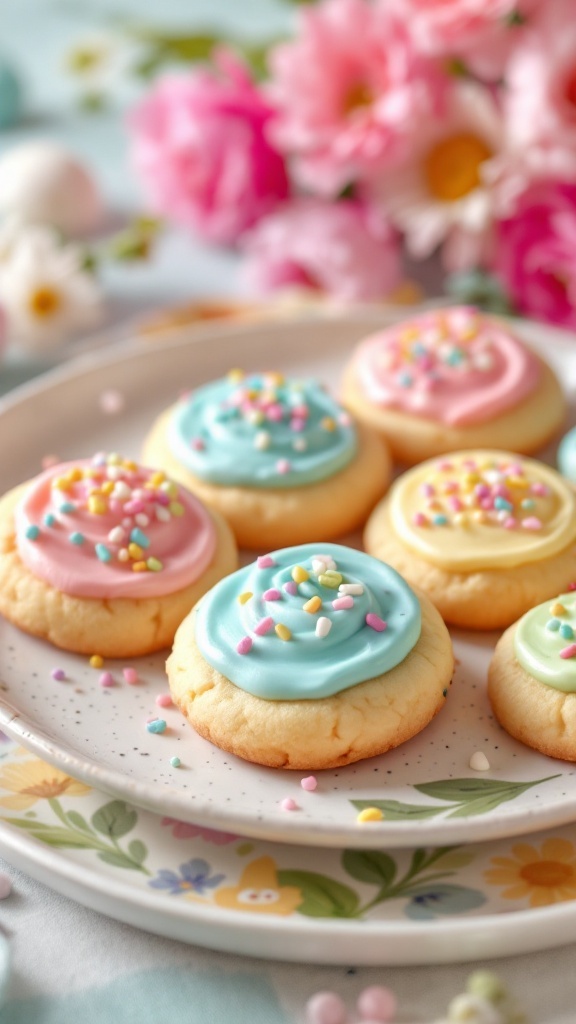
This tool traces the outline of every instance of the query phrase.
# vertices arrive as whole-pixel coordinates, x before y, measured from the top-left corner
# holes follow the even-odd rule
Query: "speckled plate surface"
[[[165,711],[169,729],[162,735],[148,734],[145,721],[158,712],[154,698],[166,689],[162,655],[136,663],[141,682],[129,687],[122,678],[122,664],[108,663],[118,685],[103,691],[86,659],[60,652],[0,621],[0,725],[28,748],[72,775],[119,798],[178,819],[268,840],[336,847],[389,848],[422,843],[444,845],[525,833],[576,820],[575,767],[534,753],[508,737],[492,720],[485,692],[486,670],[496,635],[453,634],[458,666],[446,707],[426,731],[393,753],[336,771],[318,773],[318,791],[303,792],[298,773],[260,768],[228,756],[194,734],[175,708]],[[4,490],[38,471],[44,454],[53,453],[66,460],[101,449],[118,449],[135,457],[153,416],[173,399],[184,384],[191,388],[239,364],[250,370],[272,365],[294,375],[316,374],[334,386],[353,343],[385,320],[372,314],[351,318],[220,328],[145,349],[140,345],[88,356],[28,386],[0,405],[0,489]],[[576,349],[563,333],[534,325],[523,330],[561,369],[562,380],[573,391],[576,380]],[[112,387],[123,393],[124,409],[112,417],[101,410],[101,394]],[[381,805],[385,821],[361,826],[355,820],[362,804]],[[477,774],[469,768],[470,755],[483,749],[491,770]],[[293,796],[300,809],[288,813],[279,806],[285,796]],[[66,682],[55,682],[49,674],[54,665],[65,668]],[[182,766],[174,770],[168,761],[177,754]]]
[[[519,840],[504,840],[462,847],[419,847],[386,853],[353,848],[326,850],[246,839],[230,833],[220,833],[142,811],[75,780],[10,741],[0,743],[0,852],[9,860],[58,891],[117,919],[170,937],[226,951],[275,959],[350,965],[400,965],[471,961],[528,952],[573,941],[576,937],[576,825]]]

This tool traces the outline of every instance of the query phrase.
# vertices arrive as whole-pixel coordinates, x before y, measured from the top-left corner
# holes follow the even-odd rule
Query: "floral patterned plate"
[[[569,942],[576,938],[576,825],[531,837],[462,847],[419,848],[388,853],[358,849],[323,850],[249,840],[141,811],[121,800],[113,799],[40,760],[8,739],[0,743],[0,853],[60,892],[113,917],[157,933],[217,949],[270,958],[345,964],[423,964],[470,960],[521,953]]]
[[[169,726],[162,736],[148,733],[145,721],[160,712],[154,698],[166,688],[163,654],[138,662],[139,685],[126,685],[120,664],[108,663],[117,685],[103,690],[87,659],[62,653],[0,620],[0,726],[37,755],[65,772],[126,802],[182,820],[271,841],[360,849],[462,843],[530,832],[576,820],[575,766],[541,756],[508,737],[493,721],[485,692],[486,672],[495,636],[453,633],[458,665],[445,709],[423,733],[389,754],[335,771],[318,773],[318,790],[304,793],[298,773],[260,768],[229,756],[194,734],[174,707],[161,712]],[[247,369],[274,365],[295,376],[316,375],[335,386],[351,345],[386,319],[374,313],[355,317],[214,329],[143,350],[139,345],[86,356],[30,385],[0,404],[0,492],[37,471],[46,452],[69,459],[101,449],[119,450],[135,456],[154,415],[174,398],[184,382],[191,387],[241,364]],[[557,361],[568,388],[576,380],[576,351],[566,335],[548,328],[523,325],[533,341]],[[115,415],[105,415],[101,396],[112,388],[119,390],[125,407]],[[359,826],[356,816],[365,805],[381,807],[385,820]],[[485,752],[491,768],[482,774],[469,768],[470,756],[479,749]],[[289,813],[281,807],[284,797],[293,797],[299,809]],[[67,679],[54,681],[50,669],[63,667]],[[180,757],[181,767],[170,766],[173,756]]]

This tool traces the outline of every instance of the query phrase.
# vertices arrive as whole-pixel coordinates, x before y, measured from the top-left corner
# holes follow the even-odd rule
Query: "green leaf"
[[[368,800],[355,800],[351,803],[359,811],[369,807],[375,807],[381,810],[385,820],[400,820],[423,819],[429,818],[442,813],[445,808],[432,806],[408,804],[393,800],[384,800],[380,801]]]
[[[66,817],[70,824],[90,835],[92,830],[82,815],[80,815],[75,809],[70,811],[66,812]]]
[[[396,865],[392,858],[386,854],[378,851],[367,851],[345,850],[342,857],[342,863],[347,873],[357,880],[385,888],[389,887],[393,881],[396,874]]]
[[[123,801],[115,800],[103,806],[92,816],[91,821],[94,828],[101,833],[117,839],[125,835],[134,828],[138,819],[137,813]]]
[[[416,790],[432,798],[457,803],[476,800],[482,796],[489,797],[502,794],[502,798],[508,800],[520,795],[528,789],[549,779],[543,779],[525,783],[518,783],[505,780],[474,778],[462,778],[460,779],[451,779],[415,785]]]
[[[31,820],[15,818],[2,817],[2,820],[9,824],[23,829],[32,830],[49,830],[55,827],[54,825],[46,824],[36,820]]]
[[[293,870],[278,871],[279,885],[284,886],[294,886],[301,890],[303,901],[298,908],[298,913],[315,918],[349,918],[354,917],[359,905],[358,897],[352,889],[326,876],[312,872]]]
[[[125,869],[135,869],[135,865],[133,860],[121,852],[109,851],[98,852],[98,858],[108,864]]]
[[[133,860],[140,864],[144,862],[148,854],[148,850],[145,844],[140,839],[134,839],[129,843],[128,850]]]
[[[94,841],[88,836],[84,836],[70,830],[54,826],[49,828],[37,829],[29,829],[30,834],[41,842],[51,846],[66,848],[89,849],[94,847]],[[22,827],[22,822],[15,821],[12,823]],[[29,826],[30,822],[25,825]]]
[[[447,816],[450,818],[464,818],[476,816],[488,813],[496,808],[501,804],[516,797],[516,793],[509,795],[503,793],[490,796],[480,797],[476,800],[469,801],[458,806]]]

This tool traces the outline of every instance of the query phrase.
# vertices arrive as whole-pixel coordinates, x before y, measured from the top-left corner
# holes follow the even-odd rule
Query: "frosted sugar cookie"
[[[444,459],[432,459],[404,473],[372,514],[365,531],[365,549],[391,565],[427,593],[448,623],[475,629],[504,628],[537,603],[565,589],[576,576],[576,495],[570,485],[554,470],[534,460],[499,451],[468,451],[452,453]]]
[[[274,767],[313,769],[336,767],[384,752],[417,734],[443,706],[452,675],[453,657],[449,635],[435,607],[422,595],[414,593],[395,571],[363,553],[339,545],[308,545],[275,551],[218,583],[179,627],[167,666],[172,698],[200,734],[218,746],[248,760]]]
[[[489,670],[489,695],[495,715],[502,725],[513,737],[547,755],[576,762],[576,594],[570,592],[539,605],[528,612],[504,633],[497,646]]]
[[[57,465],[0,498],[0,613],[22,629],[69,651],[113,657],[138,656],[170,645],[177,627],[197,599],[225,574],[234,570],[238,564],[234,539],[226,523],[218,515],[205,509],[196,497],[158,471],[147,470],[116,454],[100,454],[91,459]]]
[[[409,465],[456,449],[500,447],[528,454],[542,447],[561,426],[566,412],[566,402],[561,388],[551,368],[517,338],[506,322],[484,315],[471,307],[455,307],[428,312],[388,328],[363,340],[356,350],[344,376],[342,394],[344,404],[362,422],[378,430],[387,441],[395,458]]]
[[[356,425],[319,384],[311,380],[289,380],[276,373],[243,374],[235,370],[225,378],[203,386],[159,417],[144,445],[143,461],[162,467],[228,520],[240,546],[259,549],[319,539],[331,539],[363,524],[372,508],[388,487],[391,466],[387,448],[371,428]]]

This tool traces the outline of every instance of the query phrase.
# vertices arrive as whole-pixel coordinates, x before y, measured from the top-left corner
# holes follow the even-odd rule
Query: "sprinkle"
[[[165,494],[168,498],[175,499],[178,494],[178,488],[175,482],[170,480],[165,480],[160,486],[161,492]]]
[[[302,437],[298,437],[293,441],[292,446],[294,450],[299,452],[306,451],[308,446],[306,439]]]
[[[43,519],[44,525],[48,527],[54,526],[57,520],[55,516],[51,513],[46,513]]]
[[[507,516],[503,521],[504,528],[509,529],[515,529],[518,525],[518,520],[511,516]]]
[[[205,444],[202,438],[198,437],[190,439],[190,445],[193,450],[199,452],[205,450]]]
[[[142,559],[143,553],[143,549],[136,543],[133,542],[128,545],[128,552],[130,557],[134,560],[138,560]]]
[[[338,598],[332,602],[332,606],[334,610],[344,610],[352,608],[354,605],[354,601],[353,596],[347,595]]]
[[[111,543],[116,544],[121,544],[125,539],[125,532],[119,525],[110,530],[108,534],[108,539]]]
[[[138,683],[138,674],[135,668],[131,667],[124,668],[122,673],[125,680],[129,685],[134,685]]]
[[[281,623],[277,623],[275,627],[275,631],[277,635],[280,639],[284,641],[288,641],[292,638],[292,634],[289,628],[285,625]]]
[[[161,506],[157,506],[155,510],[155,514],[158,521],[167,522],[171,520],[171,515],[168,508]]]
[[[177,518],[182,517],[185,512],[184,506],[180,502],[174,501],[169,504],[169,510],[172,515]]]
[[[313,614],[317,612],[322,606],[322,599],[317,595],[309,599],[303,606],[303,610],[308,613]]]
[[[256,561],[258,569],[264,569],[276,566],[276,564],[269,554],[262,556],[258,556]]]
[[[161,693],[156,696],[155,701],[156,705],[162,707],[169,707],[173,705],[173,702],[170,693]]]
[[[238,602],[242,605],[246,604],[253,596],[253,592],[244,592],[238,596]]]
[[[551,615],[556,617],[557,616],[566,614],[566,609],[564,605],[559,602],[555,602],[549,609]]]
[[[297,804],[292,797],[287,797],[282,799],[280,803],[281,808],[286,811],[293,811],[299,809]]]
[[[559,652],[561,658],[566,659],[573,658],[576,654],[576,644],[571,644],[564,648]]]
[[[358,596],[362,595],[364,592],[364,586],[361,584],[340,584],[338,589],[340,594]]]
[[[312,792],[316,790],[318,784],[317,780],[315,776],[311,775],[302,779],[300,783],[302,789],[308,792]]]
[[[279,474],[284,475],[288,474],[291,470],[292,466],[289,460],[283,458],[278,460],[276,464],[276,470]]]
[[[290,580],[290,581],[286,582],[283,586],[284,591],[293,596],[297,595],[298,591],[298,586],[294,581]]]
[[[41,532],[38,526],[34,524],[30,524],[26,529],[25,534],[26,538],[31,541],[36,541],[40,535]]]
[[[484,752],[480,751],[475,751],[472,755],[469,762],[469,767],[475,771],[486,771],[490,769],[490,764]]]
[[[146,723],[146,728],[148,732],[155,734],[160,734],[164,732],[167,728],[167,724],[165,720],[157,718],[150,721]]]
[[[101,668],[104,663],[104,659],[99,654],[94,654],[89,658],[89,663],[92,668]]]
[[[76,546],[80,546],[84,544],[85,540],[84,536],[81,532],[75,531],[69,535],[69,541]]]
[[[315,573],[319,574],[324,573],[328,566],[324,559],[317,558],[312,558],[312,568]]]
[[[70,514],[75,512],[77,507],[75,503],[69,501],[65,501],[58,506],[58,511],[63,514]]]
[[[316,623],[315,634],[319,638],[325,638],[329,633],[332,627],[332,621],[328,618],[323,616],[318,619]]]
[[[254,442],[254,447],[258,450],[262,451],[268,449],[271,443],[271,436],[269,432],[264,430],[259,432],[255,435]]]
[[[525,510],[530,510],[536,507],[536,502],[532,499],[523,499],[521,502],[521,508]]]
[[[371,628],[378,632],[384,631],[387,627],[387,623],[383,620],[376,614],[371,612],[366,615],[365,621],[367,625]]]
[[[555,632],[559,631],[560,626],[561,624],[559,620],[555,618],[551,618],[546,624],[545,628],[549,631]]]
[[[148,567],[146,561],[142,560],[136,560],[138,561],[133,561],[132,566],[132,570],[135,572],[146,572]]]
[[[103,543],[97,543],[95,546],[95,552],[97,557],[101,562],[106,563],[110,562],[112,558],[112,555],[108,548]]]
[[[569,583],[568,584],[567,591],[572,592],[576,590],[576,581],[573,581]]]
[[[122,548],[118,553],[118,558],[121,562],[125,562],[129,560],[129,556],[128,551],[126,548]]]
[[[297,565],[292,570],[291,575],[293,580],[297,583],[303,583],[309,579],[309,575],[307,571],[301,566]]]
[[[509,512],[513,511],[513,504],[505,499],[504,497],[498,496],[494,500],[494,507],[498,510],[504,510]]]
[[[383,820],[384,816],[381,810],[375,807],[369,807],[362,810],[357,816],[356,822],[361,823],[378,822]]]
[[[572,627],[566,623],[561,623],[559,630],[560,634],[564,639],[568,639],[570,640],[574,638],[574,631]]]
[[[135,517],[135,521],[139,527],[146,527],[150,524],[150,519],[148,515],[144,513],[138,513]]]
[[[114,680],[112,675],[109,671],[105,671],[100,675],[99,680],[99,685],[105,688],[109,688],[115,685]]]
[[[448,517],[443,514],[437,514],[433,516],[433,521],[434,525],[446,525],[448,522]]]
[[[537,496],[543,497],[548,495],[549,491],[548,486],[542,483],[537,482],[532,484],[530,488],[531,492]]]
[[[320,424],[323,429],[329,432],[335,431],[337,424],[333,417],[327,416],[322,419]]]
[[[260,636],[264,635],[270,631],[274,625],[274,621],[272,617],[266,617],[261,619],[254,628],[254,633]]]
[[[51,678],[57,681],[62,681],[66,679],[66,674],[63,668],[55,668],[51,670]]]
[[[419,527],[423,527],[428,525],[428,519],[424,514],[420,512],[416,512],[413,517],[412,521],[415,526]]]
[[[149,557],[146,561],[147,568],[151,571],[158,572],[163,569],[163,563],[158,559],[154,557]]]
[[[108,505],[103,497],[91,495],[88,499],[88,508],[89,512],[95,515],[104,515],[108,510]]]
[[[276,588],[270,588],[264,592],[263,597],[264,601],[276,601],[281,599],[282,595],[280,591]]]
[[[245,636],[240,640],[236,646],[237,653],[241,655],[245,655],[249,653],[252,648],[253,644],[253,640],[249,636]]]

